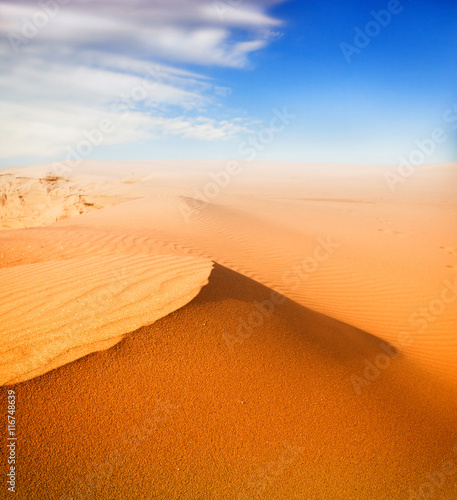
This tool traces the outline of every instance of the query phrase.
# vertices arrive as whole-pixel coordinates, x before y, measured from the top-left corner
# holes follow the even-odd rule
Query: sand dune
[[[111,347],[121,339],[124,333],[153,322],[189,302],[206,282],[211,268],[211,262],[197,259],[173,256],[145,257],[117,257],[107,258],[87,257],[18,266],[0,269],[0,313],[2,320],[0,331],[0,348],[2,355],[0,370],[0,380],[2,384],[23,381],[79,358],[91,352]]]
[[[430,369],[454,379],[457,372],[457,277],[455,273],[456,258],[449,251],[454,240],[452,229],[456,208],[436,205],[427,206],[393,203],[359,203],[351,205],[342,202],[290,201],[285,202],[242,196],[221,195],[217,201],[196,205],[190,218],[183,217],[183,197],[168,195],[159,197],[148,197],[60,223],[55,227],[95,231],[101,225],[105,230],[131,240],[142,237],[144,244],[154,247],[161,246],[169,251],[211,259],[271,287],[305,306],[350,324],[386,340]]]
[[[209,283],[190,304],[153,324],[135,331],[110,350],[96,353],[13,388],[20,395],[21,449],[21,481],[37,499],[189,498],[280,499],[326,498],[339,499],[407,499],[443,467],[443,461],[457,460],[452,445],[457,442],[455,394],[414,366],[405,356],[398,356],[373,336],[284,300],[270,289],[217,265],[210,277]],[[391,351],[391,366],[357,396],[350,379],[364,359],[371,359]],[[438,491],[440,499],[454,499],[456,478],[449,474]],[[249,322],[257,317],[258,327],[236,332],[239,321]],[[29,493],[18,489],[17,498],[30,498]],[[258,303],[264,308],[259,317]]]
[[[374,499],[455,498],[457,355],[457,264],[455,166],[445,165],[423,170],[391,194],[383,177],[383,167],[339,173],[337,166],[283,165],[281,179],[266,175],[269,165],[250,163],[243,174],[204,198],[215,172],[225,169],[225,162],[169,162],[116,164],[84,162],[65,180],[49,181],[50,165],[7,171],[2,217],[4,230],[0,232],[0,317],[1,383],[12,385],[18,396],[18,420],[21,426],[21,483],[17,498],[97,499],[150,498]],[[87,199],[102,201],[78,212]]]

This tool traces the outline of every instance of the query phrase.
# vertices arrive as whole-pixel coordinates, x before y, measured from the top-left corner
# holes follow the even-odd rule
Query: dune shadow
[[[217,304],[226,301],[234,301],[245,304],[251,312],[247,312],[242,320],[249,324],[250,314],[263,313],[264,321],[260,327],[269,320],[277,320],[291,326],[290,330],[295,332],[301,341],[306,340],[341,362],[342,358],[353,358],[389,352],[394,359],[399,358],[401,354],[396,347],[374,335],[333,318],[307,308],[263,285],[253,280],[219,264],[215,263],[207,285],[203,287],[199,294],[191,303],[196,305]],[[277,335],[287,335],[284,331],[278,330]]]

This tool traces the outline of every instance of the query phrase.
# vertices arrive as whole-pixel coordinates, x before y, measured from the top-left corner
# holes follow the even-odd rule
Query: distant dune
[[[243,167],[243,176],[229,175],[226,162],[170,162],[108,163],[84,162],[63,178],[52,178],[53,165],[7,170],[0,177],[0,316],[1,382],[17,392],[22,452],[19,498],[96,499],[152,498],[373,499],[455,498],[457,465],[457,243],[455,225],[457,210],[455,165],[431,166],[416,173],[392,191],[384,176],[387,166],[338,170],[338,166],[280,165],[281,177],[272,176],[272,164],[251,162]]]

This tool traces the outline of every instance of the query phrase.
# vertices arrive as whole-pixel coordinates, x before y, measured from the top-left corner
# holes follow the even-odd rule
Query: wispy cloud
[[[89,46],[108,46],[118,53],[134,51],[144,57],[152,57],[174,61],[212,65],[241,67],[246,64],[249,53],[263,47],[269,38],[269,28],[280,25],[280,21],[265,14],[262,10],[269,1],[243,2],[237,7],[232,7],[229,2],[205,0],[140,0],[127,2],[118,0],[106,2],[102,0],[53,0],[57,7],[52,17],[43,7],[44,3],[20,0],[13,2],[4,2],[2,6],[2,18],[0,28],[6,34],[24,35],[25,18],[38,28],[34,43],[57,42],[61,45],[83,48]],[[232,29],[243,29],[248,40],[235,41]],[[41,17],[37,14],[41,9],[44,13]],[[44,16],[50,18],[46,23]],[[33,31],[33,27],[29,27],[29,32]]]
[[[205,68],[212,66],[242,68],[250,65],[250,55],[266,46],[276,35],[272,30],[282,23],[265,12],[268,7],[283,0],[244,1],[236,7],[211,0],[132,0],[128,2],[117,0],[54,0],[46,2],[17,0],[2,2],[0,19],[1,91],[3,157],[12,157],[20,154],[37,155],[59,155],[81,135],[81,130],[94,127],[104,116],[118,122],[117,130],[107,138],[107,143],[157,138],[163,135],[174,135],[202,140],[228,139],[248,130],[248,124],[216,113],[221,100],[231,94],[230,88],[205,76]]]

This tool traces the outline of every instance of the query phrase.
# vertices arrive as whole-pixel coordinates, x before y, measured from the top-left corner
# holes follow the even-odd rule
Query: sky
[[[220,159],[379,164],[397,164],[404,160],[429,163],[457,161],[457,2],[442,0],[329,1],[289,0],[0,0],[0,168],[76,159],[105,160]]]

